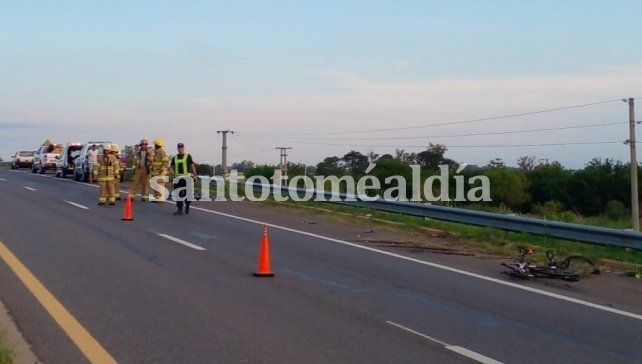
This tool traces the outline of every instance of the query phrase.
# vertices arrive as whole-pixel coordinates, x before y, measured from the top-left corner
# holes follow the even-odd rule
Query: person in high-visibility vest
[[[168,172],[169,158],[163,147],[165,146],[165,142],[161,139],[155,139],[153,142],[155,147],[153,158],[152,156],[151,175],[152,179],[159,176],[167,176]],[[161,191],[156,190],[154,194],[155,200],[152,202],[162,202],[163,198]],[[161,178],[157,180],[159,186],[164,188],[165,184],[165,180]]]
[[[111,144],[106,142],[103,146],[103,155],[99,157],[97,163],[94,165],[93,174],[94,179],[98,181],[99,187],[99,200],[98,205],[104,205],[108,202],[111,206],[115,204],[114,187],[113,181],[119,178],[120,166],[118,159],[111,154]]]
[[[141,195],[141,201],[147,201],[149,193],[149,178],[151,170],[153,153],[150,153],[148,149],[148,142],[146,139],[142,139],[134,156],[133,166],[134,170],[134,177],[129,192],[129,196],[133,199],[136,192],[140,189]]]
[[[182,188],[179,192],[179,197],[176,202],[177,210],[174,215],[183,215],[183,206],[185,206],[184,214],[189,214],[189,211],[191,202],[190,200],[194,196],[187,196],[187,192],[185,188],[187,185],[187,178],[196,178],[196,167],[190,154],[185,153],[185,148],[183,143],[178,143],[177,148],[178,154],[173,156],[170,163],[170,172],[172,175],[174,182],[173,187],[175,192],[178,188]]]

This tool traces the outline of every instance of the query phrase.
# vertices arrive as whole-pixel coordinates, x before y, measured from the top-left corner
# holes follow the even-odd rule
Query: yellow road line
[[[102,346],[71,314],[53,295],[19,260],[0,240],[0,256],[28,289],[86,357],[91,363],[117,363],[114,359]]]

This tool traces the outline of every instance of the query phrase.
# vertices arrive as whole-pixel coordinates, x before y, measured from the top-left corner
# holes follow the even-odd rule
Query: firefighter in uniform
[[[153,141],[154,145],[154,154],[152,158],[151,173],[151,178],[154,178],[160,176],[166,177],[168,173],[169,158],[163,147],[165,146],[165,142],[161,139],[156,139]],[[160,191],[155,191],[154,195],[155,199],[154,203],[155,202],[162,202],[163,196]],[[159,186],[164,187],[165,183],[164,177],[156,180]]]
[[[152,163],[152,158],[153,154],[148,151],[148,140],[142,139],[139,145],[139,148],[135,154],[133,163],[134,173],[133,181],[129,191],[129,195],[133,201],[133,199],[136,192],[140,189],[141,193],[141,201],[147,201],[149,193],[149,179]]]
[[[106,142],[103,146],[103,155],[99,157],[97,162],[94,166],[92,173],[95,180],[97,180],[100,188],[99,191],[99,200],[98,205],[104,205],[108,202],[111,206],[115,204],[114,187],[113,180],[119,178],[120,166],[119,160],[111,154],[111,144]]]
[[[119,155],[118,157],[119,151],[119,146],[116,144],[112,143],[111,148],[111,153],[119,162],[119,176],[121,176],[124,171],[122,169],[123,166],[121,165]],[[115,199],[116,201],[121,200],[120,193],[120,177],[114,179],[114,193]]]

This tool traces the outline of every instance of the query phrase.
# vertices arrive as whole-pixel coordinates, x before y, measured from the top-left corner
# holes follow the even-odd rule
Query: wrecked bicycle
[[[525,279],[528,278],[556,278],[571,281],[576,281],[587,275],[600,273],[598,267],[592,260],[580,255],[571,255],[561,260],[557,260],[555,250],[546,250],[546,261],[544,265],[538,265],[534,262],[526,259],[526,255],[533,255],[533,249],[529,248],[520,248],[520,256],[518,260],[508,263],[505,262],[501,264],[508,269],[502,273],[507,274],[512,277]]]

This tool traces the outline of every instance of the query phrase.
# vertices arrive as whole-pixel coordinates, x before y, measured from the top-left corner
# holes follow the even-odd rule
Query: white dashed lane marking
[[[89,207],[73,202],[64,200],[65,203],[66,201],[66,203],[79,208],[84,209],[89,209]]]
[[[385,322],[389,324],[407,332],[411,333],[443,346],[444,348],[448,350],[476,361],[480,363],[489,364],[501,364],[501,362],[460,346],[450,345],[442,341],[419,332],[394,322],[390,321]]]
[[[185,246],[199,251],[203,251],[207,249],[202,247],[188,242],[183,240],[166,234],[158,233],[157,234],[157,235],[164,238],[169,240],[180,244]]]

